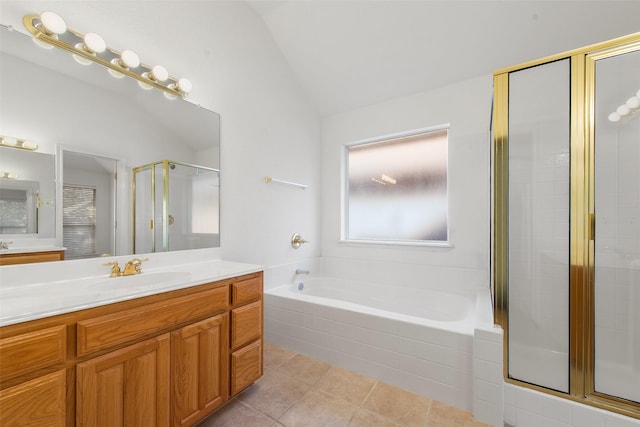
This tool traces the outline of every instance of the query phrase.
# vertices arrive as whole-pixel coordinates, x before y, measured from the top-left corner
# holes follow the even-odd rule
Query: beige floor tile
[[[245,427],[271,427],[277,422],[269,417],[237,400],[234,400],[201,422],[197,427],[236,427],[240,426]]]
[[[469,412],[437,401],[433,401],[429,412],[426,427],[489,427],[488,425],[474,419],[473,415]]]
[[[347,427],[357,407],[349,403],[342,399],[336,399],[322,392],[312,390],[288,409],[287,411],[278,421],[287,427]]]
[[[305,383],[313,385],[330,369],[331,365],[321,361],[297,353],[296,355],[277,369],[280,372],[282,372]]]
[[[271,369],[265,369],[263,377],[253,385],[247,389],[238,397],[241,401],[275,419],[277,419],[296,401],[305,395],[311,386],[279,371]]]
[[[393,420],[407,427],[424,427],[431,402],[430,399],[384,383],[377,383],[361,407]]]
[[[375,384],[375,380],[353,372],[337,367],[331,367],[320,379],[316,384],[314,388],[325,392],[337,398],[342,398],[357,405],[361,404],[367,396]]]
[[[264,343],[264,367],[276,369],[294,357],[297,353],[293,351],[280,347],[274,345],[269,343]]]
[[[381,415],[371,412],[361,408],[358,408],[349,423],[347,427],[401,427],[401,425],[394,422],[386,418]]]

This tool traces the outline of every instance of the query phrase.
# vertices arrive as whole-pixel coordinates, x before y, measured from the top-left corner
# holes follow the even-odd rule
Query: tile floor
[[[371,427],[489,427],[474,419],[471,413],[346,370],[265,342],[264,357],[264,374],[262,378],[216,412],[200,423],[198,427]]]

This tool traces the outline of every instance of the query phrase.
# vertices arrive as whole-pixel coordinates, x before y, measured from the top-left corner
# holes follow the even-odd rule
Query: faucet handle
[[[308,243],[308,241],[304,240],[299,233],[295,233],[291,238],[291,245],[294,249],[298,249],[303,243]]]
[[[117,261],[112,261],[114,262],[109,262],[101,264],[104,266],[112,266],[110,277],[118,277],[122,275],[122,274],[121,270]]]

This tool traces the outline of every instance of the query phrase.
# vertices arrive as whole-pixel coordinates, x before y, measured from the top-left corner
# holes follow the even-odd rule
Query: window
[[[70,259],[86,258],[96,256],[96,189],[90,187],[68,186],[63,186],[63,243],[66,248],[65,258]]]
[[[448,224],[448,191],[447,174],[448,152],[448,127],[426,129],[356,143],[345,147],[345,211],[343,225],[343,239],[350,241],[360,241],[386,243],[426,244],[446,245],[449,239]]]

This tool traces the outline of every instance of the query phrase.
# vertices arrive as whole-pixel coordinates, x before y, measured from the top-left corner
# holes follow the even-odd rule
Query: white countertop
[[[110,278],[108,269],[103,274],[76,278],[65,277],[61,280],[48,280],[31,283],[20,283],[16,280],[11,280],[19,270],[9,270],[14,266],[0,267],[7,270],[0,270],[0,326],[4,326],[123,301],[198,285],[228,278],[263,271],[262,266],[219,260],[220,259],[170,265],[159,268],[146,268],[143,262],[142,274],[123,277]],[[37,268],[46,269],[51,265],[54,271],[64,266],[74,268],[68,261],[37,264]],[[23,265],[17,268],[28,268]],[[55,278],[55,274],[47,277]]]

